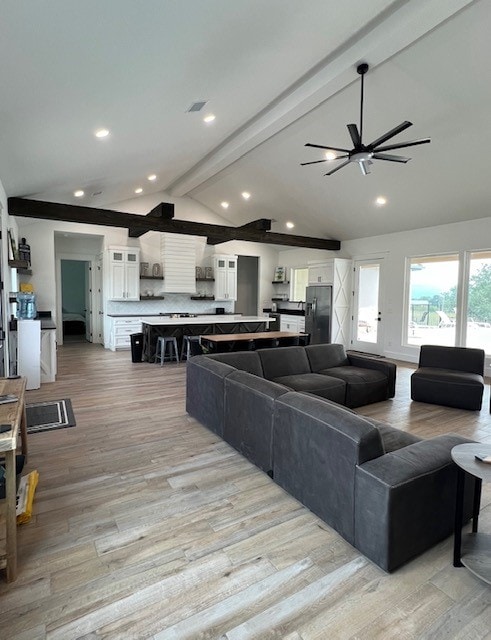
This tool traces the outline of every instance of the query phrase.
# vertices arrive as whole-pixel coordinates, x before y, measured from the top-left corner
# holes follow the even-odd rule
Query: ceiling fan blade
[[[344,153],[349,153],[350,151],[351,150],[340,148],[338,148],[330,146],[326,146],[308,143],[307,142],[304,146],[323,149],[327,150],[338,151]]]
[[[381,151],[386,151],[404,148],[407,147],[419,145],[432,142],[430,138],[426,138],[413,141],[391,145],[387,145],[373,150],[377,153]]]
[[[411,159],[406,157],[395,155],[379,153],[375,152],[372,157],[375,159],[396,162],[402,163],[406,163]]]
[[[339,159],[345,158],[350,156],[346,155],[341,155],[331,159],[326,159],[308,162],[300,163],[300,166],[304,166],[318,163],[329,162],[333,162]]]
[[[369,161],[360,161],[359,164],[361,171],[363,175],[367,175],[370,174]]]
[[[372,149],[400,133],[412,125],[412,123],[408,121],[405,121],[399,125],[386,133],[371,143],[368,147]]]
[[[353,144],[355,148],[359,147],[361,144],[361,138],[356,124],[348,124],[347,127],[352,140]]]
[[[323,175],[328,176],[329,176],[333,174],[339,170],[340,169],[349,164],[350,162],[348,159],[347,161],[342,163],[336,167],[336,168],[325,174]]]

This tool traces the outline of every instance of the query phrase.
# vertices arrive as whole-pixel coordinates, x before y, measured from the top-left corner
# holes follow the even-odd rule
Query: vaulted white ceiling
[[[162,190],[171,196],[189,196],[238,225],[262,217],[275,219],[274,230],[284,232],[287,219],[295,222],[294,234],[347,239],[490,216],[491,182],[488,178],[487,149],[491,148],[491,86],[487,61],[491,4],[488,0],[348,0],[179,0],[3,0],[0,15],[0,179],[8,195],[101,207],[133,197],[135,187],[142,186],[145,194]],[[346,123],[359,121],[359,79],[355,66],[365,60],[371,68],[365,79],[365,143],[407,119],[415,125],[390,142],[431,136],[431,144],[395,152],[413,158],[407,165],[375,161],[367,177],[353,163],[328,178],[323,175],[336,164],[326,163],[302,167],[299,163],[323,158],[322,151],[303,147],[308,142],[351,148]],[[193,100],[209,100],[202,113],[186,113]],[[107,139],[97,141],[92,132],[106,126],[111,132]],[[211,111],[217,116],[212,125],[205,125],[201,117]],[[374,199],[383,194],[388,200],[386,207],[374,207]],[[86,191],[83,199],[73,198],[75,188]],[[252,196],[246,203],[239,194],[246,189]],[[151,172],[159,177],[153,184],[145,179]],[[219,203],[225,200],[231,204],[225,214]]]

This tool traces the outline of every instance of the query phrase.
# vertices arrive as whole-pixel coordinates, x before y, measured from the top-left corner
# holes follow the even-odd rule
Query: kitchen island
[[[154,316],[142,318],[143,347],[143,361],[155,362],[155,354],[158,337],[176,337],[180,353],[182,348],[182,339],[184,335],[195,336],[210,334],[251,333],[267,330],[270,322],[274,322],[274,318],[263,316],[245,316],[238,314],[222,315],[209,315],[177,317],[161,316]]]

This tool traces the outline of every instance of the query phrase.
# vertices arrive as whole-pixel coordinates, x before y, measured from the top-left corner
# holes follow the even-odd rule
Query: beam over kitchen
[[[40,201],[14,197],[8,199],[9,214],[15,216],[126,228],[139,235],[151,231],[206,236],[209,244],[218,244],[232,240],[238,240],[278,245],[329,250],[340,250],[340,240],[317,238],[270,232],[267,228],[269,221],[264,219],[247,224],[241,227],[235,227],[177,220],[172,218],[169,203],[162,203],[152,210],[156,214],[143,216],[104,209]]]

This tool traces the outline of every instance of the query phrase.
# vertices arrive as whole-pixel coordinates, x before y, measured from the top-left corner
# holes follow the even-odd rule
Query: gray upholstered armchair
[[[481,406],[484,387],[484,365],[485,353],[482,349],[428,345],[421,346],[418,369],[411,375],[411,398],[417,401],[471,410],[480,410]]]

